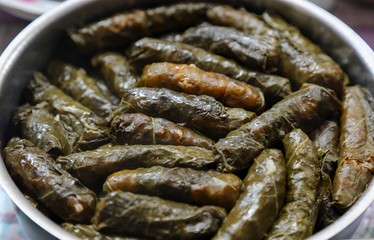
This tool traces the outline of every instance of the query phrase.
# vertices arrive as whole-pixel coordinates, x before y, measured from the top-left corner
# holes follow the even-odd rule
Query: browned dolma
[[[197,27],[189,29],[181,36],[181,41],[188,44],[205,49],[210,52],[230,58],[234,59],[250,69],[255,69],[264,72],[269,72],[269,73],[277,71],[279,58],[279,42],[277,38],[265,35],[255,35],[242,32],[233,28],[220,26],[215,26],[203,24]]]
[[[95,50],[110,47],[114,47],[123,46],[143,37],[175,31],[183,30],[189,27],[197,24],[201,22],[205,19],[207,9],[212,5],[205,3],[179,3],[174,5],[164,6],[142,10],[133,10],[129,12],[123,12],[90,24],[81,28],[69,31],[69,36],[78,46],[86,50]]]
[[[304,132],[299,129],[295,129],[286,135],[283,140],[285,151],[285,155],[287,170],[287,189],[286,204],[283,208],[279,217],[267,235],[267,239],[304,239],[312,235],[317,215],[316,201],[320,182],[320,164],[314,144]]]
[[[202,147],[208,149],[213,149],[214,141],[192,130],[165,119],[161,118],[153,118],[140,113],[120,114],[114,117],[111,123],[111,138],[118,144],[142,144],[146,145],[155,144],[172,145],[195,146]]]
[[[338,96],[342,96],[344,85],[348,83],[348,79],[338,64],[326,54],[315,44],[301,34],[299,30],[286,22],[280,17],[274,14],[265,13],[262,18],[273,28],[277,30],[282,38],[280,45],[281,49],[279,70],[282,75],[290,79],[295,86],[299,87],[304,83],[314,83],[334,90]]]
[[[262,92],[257,88],[243,82],[238,81],[221,74],[202,70],[194,65],[178,64],[164,62],[162,63],[155,63],[145,66],[140,81],[140,86],[151,87],[166,88],[196,95],[206,95],[211,96],[229,107],[239,107],[254,111],[258,111],[264,108],[265,104],[265,100]]]
[[[57,60],[53,60],[48,66],[48,75],[53,83],[64,91],[82,104],[90,109],[98,115],[102,117],[107,117],[111,112],[113,107],[111,102],[101,91],[97,85],[96,81],[87,75],[86,71],[82,68],[78,68],[70,64]]]
[[[66,223],[62,223],[61,226],[62,227],[69,232],[73,234],[81,239],[86,240],[140,240],[144,238],[132,237],[124,236],[120,235],[106,234],[101,233],[97,231],[93,225],[76,224],[72,224],[67,222]]]
[[[184,64],[194,64],[198,67],[206,71],[221,73],[239,81],[247,83],[257,87],[263,92],[268,102],[274,103],[287,96],[291,91],[291,85],[288,79],[274,75],[272,75],[251,71],[243,67],[234,61],[221,56],[210,53],[200,48],[177,42],[173,42],[149,38],[144,38],[132,44],[134,45],[128,49],[128,53],[129,61],[141,69],[146,65],[156,62],[168,62]]]
[[[66,155],[72,153],[72,147],[68,138],[67,133],[63,127],[59,119],[50,113],[50,108],[47,102],[43,102],[34,106],[27,104],[19,108],[16,114],[15,119],[16,125],[20,128],[22,137],[30,141],[35,145],[39,147],[45,151],[55,156],[62,155]]]
[[[84,184],[92,189],[100,188],[110,174],[125,169],[134,169],[142,167],[162,166],[167,167],[184,167],[198,169],[207,169],[215,166],[215,162],[212,151],[203,148],[191,146],[149,145],[125,145],[123,146],[108,146],[94,150],[77,153],[57,158],[57,163],[61,168],[66,170],[79,179]]]
[[[51,157],[41,149],[33,145],[30,141],[21,139],[12,139],[3,151],[4,161],[11,176],[22,188],[26,189],[31,195],[40,201],[58,216],[62,220],[81,223],[89,223],[94,213],[96,204],[96,195],[80,183],[77,179],[72,177],[68,172],[59,168]]]
[[[291,94],[286,98],[276,104],[270,109],[263,113],[252,121],[229,133],[226,137],[219,140],[214,147],[215,156],[218,162],[218,171],[230,172],[246,168],[253,163],[253,159],[259,155],[264,149],[272,146],[284,138],[283,137],[294,128],[300,128],[306,132],[308,132],[319,126],[323,121],[332,115],[339,112],[341,104],[332,91],[317,85],[311,85]]]
[[[253,240],[262,239],[270,228],[277,218],[283,205],[286,194],[286,165],[281,151],[273,149],[266,149],[257,158],[243,181],[245,189],[234,207],[227,216],[217,234],[213,239],[216,240],[222,239],[233,240]]]
[[[196,96],[178,92],[163,88],[162,89],[141,87],[128,90],[123,96],[122,100],[115,114],[140,112],[153,117],[161,117],[199,131],[212,137],[220,137],[224,136],[229,132],[252,120],[256,115],[241,108],[226,108],[219,102],[212,97],[204,95]]]
[[[232,27],[241,31],[255,35],[263,35],[276,36],[276,31],[272,30],[261,18],[261,17],[253,13],[249,12],[243,8],[239,9],[236,9],[231,6],[223,5],[218,5],[209,9],[207,13],[207,17],[209,21],[215,24],[230,27]]]
[[[198,207],[182,203],[179,203],[155,197],[135,194],[128,192],[115,191],[108,194],[99,201],[93,221],[96,229],[109,231],[117,233],[133,234],[139,236],[154,239],[192,239],[208,239],[215,234],[226,215],[226,211],[222,208],[213,206]]]
[[[41,73],[35,73],[33,79],[28,84],[28,89],[33,102],[37,103],[45,101],[48,102],[52,110],[53,114],[57,115],[68,135],[69,141],[70,141],[74,151],[77,151],[89,149],[93,149],[108,142],[109,140],[109,129],[105,120],[96,115],[89,109],[71,98],[58,88],[48,82],[46,78]]]
[[[128,64],[128,62],[126,58],[120,54],[113,52],[106,52],[96,55],[91,61],[93,66],[99,69],[106,82],[110,88],[116,95],[121,97],[124,91],[131,88],[136,87],[138,83],[138,77],[134,68]]]
[[[336,209],[332,200],[332,184],[337,164],[339,157],[339,144],[340,130],[336,122],[330,121],[325,121],[320,127],[313,131],[309,135],[310,139],[313,141],[318,153],[319,158],[321,163],[321,182],[319,189],[317,200],[317,209],[319,209],[315,230],[319,230],[327,226],[333,222],[340,214]]]
[[[110,175],[106,180],[103,186],[104,192],[109,192],[119,190],[127,192],[150,195],[172,200],[201,206],[206,205],[213,205],[222,207],[227,209],[231,209],[239,197],[242,190],[242,181],[235,175],[227,173],[220,173],[212,170],[208,171],[204,171],[187,168],[167,168],[159,166],[148,168],[140,168],[133,170],[123,170]]]
[[[370,105],[372,98],[369,92],[364,90],[360,85],[350,87],[346,87],[343,99],[343,108],[341,120],[340,154],[337,171],[334,178],[333,189],[333,199],[336,205],[342,209],[348,209],[360,197],[362,193],[373,178],[374,168],[374,112]]]

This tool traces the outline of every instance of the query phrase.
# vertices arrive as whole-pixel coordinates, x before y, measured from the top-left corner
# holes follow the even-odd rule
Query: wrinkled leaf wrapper
[[[108,86],[117,96],[122,97],[123,92],[134,87],[138,86],[138,78],[136,74],[136,70],[131,66],[128,63],[127,59],[123,56],[117,53],[113,52],[107,52],[96,55],[91,61],[93,66],[99,69],[102,75]]]
[[[265,107],[265,100],[262,92],[257,88],[250,85],[230,78],[224,75],[212,72],[207,72],[202,70],[194,65],[165,63],[155,63],[146,66],[140,79],[140,85],[145,87],[166,88],[191,94],[198,95],[206,95],[214,97],[217,100],[229,107],[233,107],[242,108],[253,111],[259,111]]]
[[[229,132],[252,120],[255,116],[255,114],[240,108],[227,108],[212,97],[204,95],[196,96],[178,92],[163,88],[162,89],[141,87],[128,90],[123,96],[122,100],[118,108],[113,115],[121,113],[143,113],[150,116],[164,118],[201,132],[211,137],[220,137],[224,136]]]
[[[60,88],[66,93],[73,97],[74,99],[90,109],[98,115],[102,117],[108,117],[112,111],[113,107],[111,102],[104,94],[97,85],[96,81],[93,78],[89,77],[85,70],[81,68],[78,68],[72,65],[58,60],[53,60],[48,66],[48,75],[53,83]]]
[[[109,129],[105,120],[95,114],[89,109],[71,98],[58,88],[48,82],[46,78],[41,73],[35,73],[33,78],[28,84],[28,90],[34,103],[39,103],[44,101],[48,102],[54,114],[58,115],[61,122],[65,130],[68,134],[69,140],[73,147],[73,151],[77,151],[89,149],[93,149],[108,142],[109,140]]]
[[[23,188],[27,190],[30,195],[40,201],[52,211],[60,218],[66,221],[81,223],[89,223],[94,213],[96,204],[96,195],[80,183],[77,179],[72,177],[69,173],[57,167],[53,159],[49,155],[39,148],[34,146],[29,140],[12,139],[4,150],[4,161],[10,174]]]
[[[133,170],[124,170],[115,173],[109,176],[103,186],[104,191],[109,192],[119,190],[127,192],[127,191],[135,193],[151,195],[180,202],[189,203],[195,205],[213,205],[222,207],[227,209],[231,209],[239,197],[242,190],[242,182],[237,176],[230,174],[220,173],[212,170],[208,171],[204,171],[187,168],[167,168],[159,166],[148,168],[140,168]]]
[[[255,35],[242,32],[233,28],[219,26],[215,26],[203,24],[197,27],[189,29],[181,36],[181,41],[188,44],[207,50],[207,51],[233,59],[239,62],[250,69],[254,69],[259,71],[271,73],[277,71],[280,54],[279,49],[279,42],[277,38],[273,38],[265,35]]]
[[[285,151],[285,157],[287,164],[287,190],[286,203],[279,217],[268,234],[266,239],[304,239],[312,235],[318,211],[316,205],[319,183],[320,185],[320,163],[318,157],[317,151],[314,144],[304,132],[299,129],[295,129],[285,136],[283,140]]]
[[[255,162],[250,169],[244,180],[245,189],[234,207],[227,216],[217,234],[213,239],[215,240],[222,239],[243,239],[252,240],[262,239],[275,221],[283,205],[286,194],[286,168],[284,159],[281,151],[273,149],[266,149],[255,160]]]
[[[343,107],[341,119],[340,155],[340,156],[334,180],[333,187],[333,199],[337,206],[342,209],[348,209],[360,196],[372,179],[374,172],[374,112],[370,104],[373,100],[369,92],[357,84],[356,86],[346,87],[343,99]]]
[[[192,130],[165,119],[161,118],[153,118],[141,113],[130,113],[128,114],[120,114],[114,117],[111,123],[111,138],[118,144],[134,144],[153,145],[157,144],[166,145],[172,145],[195,146],[202,147],[211,150],[215,142],[212,140]]]
[[[198,169],[208,169],[214,167],[216,163],[213,156],[212,151],[203,148],[188,146],[152,145],[127,145],[123,146],[110,146],[104,147],[94,150],[77,153],[62,157],[60,157],[56,160],[58,165],[69,172],[74,176],[81,180],[81,182],[92,189],[100,188],[108,176],[113,173],[125,169],[134,169],[142,167],[162,166],[167,167],[184,167]]]
[[[124,46],[132,42],[145,36],[150,36],[175,31],[182,30],[199,23],[205,19],[207,9],[212,5],[203,3],[180,3],[175,5],[163,6],[142,10],[135,10],[128,12],[119,13],[112,16],[68,32],[70,37],[76,45],[84,50],[94,50],[112,47]]]
[[[135,194],[127,192],[116,191],[108,194],[100,200],[93,221],[96,229],[103,230],[108,230],[119,233],[135,234],[143,237],[155,239],[207,239],[216,233],[223,220],[226,216],[226,212],[223,208],[211,206],[198,207],[186,204],[161,199],[161,198]]]
[[[68,135],[59,119],[56,119],[50,111],[50,108],[47,102],[42,102],[42,103],[32,106],[28,104],[23,106],[19,108],[16,114],[15,119],[16,124],[20,127],[23,138],[27,139],[35,145],[39,147],[46,152],[56,156],[61,155],[66,155],[72,153],[72,147],[69,142]]]
[[[217,161],[219,161],[218,170],[228,172],[236,171],[250,166],[255,158],[266,148],[270,147],[283,139],[284,136],[295,128],[301,128],[303,131],[308,132],[319,126],[323,121],[339,111],[341,106],[340,102],[331,90],[315,85],[311,85],[291,94],[286,98],[276,104],[271,108],[250,122],[231,132],[224,138],[220,139],[215,145],[214,150]]]
[[[167,62],[183,64],[194,64],[198,67],[206,71],[215,72],[226,75],[236,80],[244,82],[259,88],[265,95],[267,102],[274,103],[287,96],[291,91],[291,85],[289,80],[279,76],[261,73],[249,70],[241,66],[234,61],[221,56],[210,53],[202,49],[178,42],[173,42],[149,38],[144,38],[134,43],[129,49],[128,52],[129,61],[140,69],[142,69],[145,65],[154,63],[155,62]]]
[[[332,200],[332,184],[335,172],[339,158],[339,151],[340,149],[339,144],[340,130],[336,122],[330,121],[325,121],[320,127],[310,133],[309,136],[314,143],[316,147],[319,157],[321,164],[321,182],[317,199],[317,209],[319,209],[315,230],[319,230],[329,225],[341,215],[336,209]]]

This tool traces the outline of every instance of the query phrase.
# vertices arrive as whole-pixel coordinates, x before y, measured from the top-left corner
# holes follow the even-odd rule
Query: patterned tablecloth
[[[374,49],[374,5],[367,5],[359,4],[352,0],[338,0],[335,7],[330,11],[335,15],[341,19],[350,26]],[[18,223],[12,203],[0,185],[0,240],[16,240],[27,239]],[[21,31],[28,23],[27,21],[21,20],[6,13],[0,10],[0,54],[19,31]],[[367,211],[361,223],[352,238],[357,239],[357,238],[366,239],[374,238],[374,202]]]

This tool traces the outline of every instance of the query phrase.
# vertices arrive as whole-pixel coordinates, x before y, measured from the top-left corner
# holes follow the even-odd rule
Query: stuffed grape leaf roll
[[[275,72],[278,68],[278,64],[280,54],[279,49],[279,40],[270,36],[248,34],[230,27],[216,26],[203,24],[196,27],[188,29],[181,37],[181,41],[188,44],[205,49],[207,51],[233,59],[239,62],[250,69],[255,69],[262,72]]]
[[[85,70],[59,60],[53,60],[48,66],[48,75],[53,83],[64,91],[82,104],[92,110],[98,115],[102,117],[107,117],[112,112],[113,106],[111,102],[98,87],[96,82],[93,78],[89,77]]]
[[[77,179],[72,177],[68,172],[59,168],[55,163],[54,159],[38,147],[35,147],[30,141],[14,138],[9,142],[7,146],[3,151],[5,163],[11,176],[25,189],[35,198],[40,201],[52,211],[60,218],[66,221],[81,223],[89,223],[94,213],[96,204],[96,195],[80,183]]]
[[[258,111],[264,108],[265,104],[265,100],[262,92],[257,88],[250,85],[230,78],[224,75],[212,72],[206,72],[194,65],[165,63],[155,63],[145,66],[140,79],[140,86],[151,87],[166,88],[196,95],[206,95],[211,96],[229,107],[239,107],[254,111]]]
[[[277,218],[284,203],[286,192],[286,165],[281,151],[273,149],[265,149],[255,160],[255,162],[249,170],[244,180],[245,188],[239,199],[224,221],[216,236],[212,239],[216,240],[220,239],[241,240],[252,240],[262,239]]]
[[[215,162],[212,151],[202,148],[191,146],[150,145],[125,145],[123,146],[108,146],[89,151],[71,154],[66,156],[57,158],[57,163],[61,168],[66,170],[79,179],[84,184],[92,189],[96,189],[100,188],[110,174],[126,169],[134,169],[142,167],[162,166],[167,167],[184,167],[198,169],[205,169],[214,168]]]
[[[339,143],[340,131],[339,127],[336,122],[332,121],[325,121],[321,126],[313,131],[308,135],[313,142],[316,147],[321,164],[321,183],[319,189],[317,201],[317,207],[319,210],[315,230],[319,230],[325,227],[333,222],[340,214],[334,205],[332,198],[332,185],[335,172],[339,158]]]
[[[69,140],[68,135],[59,119],[54,116],[50,111],[51,110],[47,102],[42,102],[34,106],[27,104],[19,108],[16,114],[15,119],[16,125],[20,127],[21,131],[22,137],[29,140],[35,145],[39,147],[45,151],[55,156],[62,155],[66,155],[72,153],[72,148],[71,143]]]
[[[229,132],[252,120],[256,115],[241,108],[226,108],[219,102],[212,97],[204,95],[196,96],[178,92],[163,88],[162,89],[141,87],[131,89],[126,91],[119,106],[112,117],[120,113],[143,113],[150,116],[165,118],[176,123],[178,123],[201,132],[212,137],[220,137],[224,136]]]
[[[244,82],[259,88],[265,95],[267,102],[275,103],[286,96],[291,92],[291,85],[289,80],[279,76],[266,74],[248,70],[234,61],[221,56],[210,53],[202,49],[178,42],[173,42],[149,38],[143,38],[132,45],[128,50],[128,55],[130,63],[141,69],[146,65],[156,62],[167,62],[183,64],[194,64],[198,67],[206,71],[215,72],[226,75],[236,80]]]
[[[109,129],[105,120],[95,114],[89,109],[78,102],[73,100],[70,96],[66,95],[63,91],[48,82],[46,78],[40,73],[35,73],[33,79],[28,84],[28,89],[33,102],[38,103],[45,101],[49,103],[53,113],[58,116],[64,128],[68,133],[69,140],[73,147],[73,151],[77,151],[95,148],[108,142],[109,140]]]
[[[222,207],[228,210],[231,209],[239,197],[242,190],[242,181],[235,174],[220,173],[213,170],[208,171],[196,170],[189,168],[167,168],[159,166],[148,168],[140,168],[133,170],[123,170],[110,175],[106,180],[103,186],[103,190],[107,192],[119,190],[127,192],[127,191],[135,193],[155,196],[180,202],[189,203],[195,205],[213,205]]]
[[[334,179],[333,188],[333,199],[336,205],[342,209],[347,209],[353,204],[362,193],[373,178],[374,168],[374,112],[370,104],[373,100],[369,92],[357,84],[356,86],[346,87],[343,99],[343,108],[341,120],[340,155],[338,165]]]
[[[320,183],[320,164],[314,144],[304,132],[299,129],[295,129],[286,135],[283,140],[285,151],[285,155],[287,170],[287,188],[286,205],[284,206],[278,219],[274,224],[265,239],[304,239],[312,235],[317,215],[316,200],[317,202],[318,187]]]
[[[118,96],[121,97],[124,91],[131,88],[138,86],[138,77],[136,74],[136,70],[130,65],[125,57],[117,53],[113,52],[106,52],[96,55],[92,60],[92,65],[100,70],[101,74],[111,90]]]
[[[195,146],[202,147],[208,149],[213,149],[214,141],[192,130],[165,119],[161,118],[153,118],[141,113],[130,113],[128,114],[120,114],[114,117],[111,123],[111,136],[115,143],[120,144],[142,144],[146,145],[157,144],[172,145]]]
[[[203,21],[206,16],[206,11],[213,5],[205,3],[179,3],[173,5],[157,7],[143,10],[139,9],[126,12],[119,13],[109,17],[87,25],[80,28],[69,31],[69,36],[77,46],[85,50],[104,49],[102,48],[123,46],[143,37],[175,31],[182,30],[199,23]]]
[[[274,14],[264,13],[263,16],[264,21],[270,25],[273,28],[278,31],[282,39],[280,42],[281,49],[279,70],[282,75],[290,79],[295,86],[299,87],[304,83],[311,83],[320,85],[334,90],[340,98],[343,93],[344,85],[348,84],[348,79],[346,75],[335,61],[325,53],[316,45],[304,36],[301,33],[297,28],[289,24],[280,17]]]
[[[308,132],[319,126],[323,121],[332,115],[339,112],[341,104],[332,91],[323,87],[315,85],[311,85],[291,94],[286,98],[276,104],[270,109],[266,111],[252,121],[229,133],[226,137],[221,139],[215,144],[214,149],[215,155],[218,162],[218,170],[223,171],[230,172],[246,168],[252,164],[254,159],[266,148],[270,147],[283,139],[284,136],[295,128],[300,128],[306,132]]]
[[[198,207],[186,204],[161,199],[161,198],[135,194],[127,192],[116,191],[108,194],[100,200],[93,220],[96,229],[101,230],[105,230],[118,233],[135,234],[142,237],[156,239],[208,239],[214,235],[218,229],[226,215],[226,211],[222,208],[213,206]]]

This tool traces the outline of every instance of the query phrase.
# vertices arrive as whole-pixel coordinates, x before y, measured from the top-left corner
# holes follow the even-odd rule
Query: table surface
[[[339,18],[347,24],[354,30],[374,49],[374,4],[370,5],[360,4],[352,0],[338,0],[335,6],[330,12]],[[26,238],[16,219],[13,207],[13,205],[0,185],[0,239],[5,240],[20,240]],[[14,37],[25,27],[30,23],[28,22],[14,17],[0,9],[0,54]],[[367,211],[360,225],[352,237],[354,239],[365,239],[374,238],[374,202]]]

